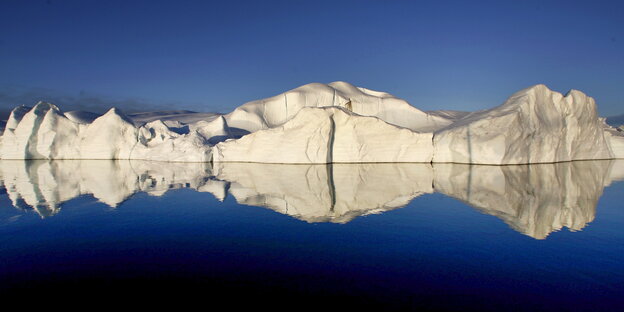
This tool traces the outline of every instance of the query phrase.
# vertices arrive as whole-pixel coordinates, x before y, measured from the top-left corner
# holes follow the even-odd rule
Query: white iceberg
[[[238,162],[282,163],[347,163],[370,162],[431,162],[433,148],[431,133],[421,133],[389,124],[377,118],[361,116],[338,107],[328,107],[326,108],[303,108],[290,120],[281,126],[252,133],[236,140],[227,140],[216,145],[212,155],[215,162],[233,161]]]
[[[537,85],[517,92],[503,104],[495,108],[466,115],[449,126],[434,133],[434,162],[447,163],[504,164],[550,163],[563,161],[614,158],[604,134],[603,125],[597,115],[594,100],[579,91],[572,90],[566,96],[550,90],[545,85]]]
[[[267,99],[249,102],[224,115],[178,111],[135,113],[130,117],[113,108],[104,115],[75,111],[64,114],[54,105],[41,102],[33,108],[20,106],[12,112],[0,141],[0,159],[136,159],[187,162],[337,163],[396,162],[507,164],[548,163],[579,160],[624,158],[624,133],[608,125],[597,114],[594,99],[574,89],[565,96],[541,84],[519,91],[498,107],[473,113],[445,110],[425,112],[390,94],[357,87],[344,82],[334,82],[329,84],[308,84]]]
[[[139,159],[148,160],[210,162],[212,145],[229,137],[228,127],[221,116],[209,122],[205,121],[187,128],[194,130],[181,133],[177,129],[169,127],[159,120],[136,127],[133,121],[115,108],[89,122],[88,119],[91,115],[72,113],[69,118],[61,112],[59,108],[52,104],[41,102],[32,108],[18,106],[10,115],[0,148],[0,158],[5,159]]]

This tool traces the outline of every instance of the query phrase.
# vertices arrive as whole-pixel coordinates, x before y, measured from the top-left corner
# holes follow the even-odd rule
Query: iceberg
[[[213,152],[213,161],[218,162],[230,161],[239,162],[282,163],[348,163],[371,162],[431,162],[433,149],[431,133],[420,133],[393,125],[374,117],[361,116],[339,107],[328,107],[324,108],[303,108],[290,120],[281,126],[254,132],[236,140],[227,140],[216,145]]]
[[[72,113],[68,118],[56,105],[40,102],[32,108],[22,106],[13,110],[8,120],[0,149],[0,158],[5,159],[135,159],[169,161],[185,161],[206,162],[211,160],[211,146],[228,136],[227,126],[220,117],[209,122],[203,121],[187,133],[178,133],[158,119],[139,127],[135,126],[134,121],[115,108],[89,122],[86,114]]]
[[[329,84],[314,83],[305,85],[272,97],[246,103],[227,114],[199,113],[188,111],[168,111],[125,114],[114,107],[102,115],[78,111],[63,113],[56,105],[41,102],[33,107],[19,106],[11,112],[0,141],[0,159],[134,159],[179,162],[245,162],[302,164],[412,162],[417,163],[457,163],[499,165],[566,162],[576,160],[591,160],[624,158],[624,131],[607,124],[597,113],[594,99],[577,90],[572,90],[564,95],[540,84],[517,92],[498,107],[476,112],[441,110],[425,112],[414,107],[404,100],[387,93],[354,86],[345,82],[333,82]]]
[[[434,162],[445,163],[500,164],[552,163],[565,161],[615,158],[604,135],[603,124],[597,115],[595,101],[579,91],[572,90],[565,97],[560,93],[552,91],[543,85],[537,85],[517,92],[503,104],[495,108],[466,115],[445,128],[438,130],[434,133]]]

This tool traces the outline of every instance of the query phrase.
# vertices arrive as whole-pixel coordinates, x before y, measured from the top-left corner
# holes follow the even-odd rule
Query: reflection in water
[[[551,164],[504,166],[477,166],[453,164],[435,166],[435,187],[436,191],[461,200],[480,211],[500,218],[517,231],[538,239],[542,239],[552,232],[567,226],[571,231],[578,231],[594,219],[598,200],[602,194],[604,186],[608,185],[616,175],[618,168],[614,168],[615,161],[579,161]]]
[[[114,208],[137,191],[159,196],[171,189],[189,188],[202,192],[209,192],[222,201],[230,194],[241,204],[266,207],[308,222],[327,222],[346,223],[358,216],[383,212],[405,206],[414,198],[423,194],[437,192],[459,199],[484,213],[496,216],[521,233],[540,239],[564,227],[578,231],[594,219],[597,202],[605,186],[624,177],[624,161],[590,161],[518,166],[488,166],[448,164],[354,164],[312,165],[286,165],[239,163],[220,163],[213,166],[208,163],[166,163],[139,161],[76,160],[72,161],[0,161],[0,177],[14,206],[20,209],[33,209],[44,218],[59,212],[62,203],[78,196],[88,194]]]
[[[237,163],[222,163],[215,166],[215,174],[219,179],[230,182],[230,192],[239,203],[256,206],[263,206],[308,222],[328,222],[345,223],[358,216],[386,211],[407,205],[412,199],[422,194],[432,192],[432,167],[428,164],[356,164],[312,165],[288,165]]]

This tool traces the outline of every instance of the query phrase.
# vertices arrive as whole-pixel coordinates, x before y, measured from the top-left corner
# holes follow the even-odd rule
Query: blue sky
[[[560,92],[577,88],[594,97],[602,115],[624,114],[624,6],[622,2],[582,1],[479,1],[218,1],[35,1],[1,0],[0,8],[0,110],[39,99],[52,101],[65,110],[84,108],[95,110],[114,105],[130,110],[167,108],[227,112],[247,101],[271,96],[310,82],[348,81],[356,85],[389,92],[424,110],[442,109],[475,110],[498,105],[514,92],[534,84],[543,83]]]

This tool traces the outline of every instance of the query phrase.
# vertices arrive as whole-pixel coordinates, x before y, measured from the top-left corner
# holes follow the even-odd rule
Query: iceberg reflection
[[[462,201],[482,212],[500,218],[515,230],[538,239],[543,239],[551,232],[567,227],[572,231],[580,230],[595,218],[596,206],[605,186],[616,180],[624,180],[624,160],[582,161],[551,164],[504,166],[449,164],[364,164],[288,165],[241,163],[195,163],[169,163],[127,160],[0,161],[0,178],[12,203],[16,208],[26,210],[32,209],[44,218],[58,213],[63,203],[80,195],[89,195],[114,208],[137,192],[144,192],[159,197],[170,189],[189,188],[201,192],[209,192],[222,202],[229,193],[241,204],[265,207],[307,222],[326,222],[345,223],[359,216],[384,212],[405,206],[413,199],[423,194],[438,192]]]
[[[357,164],[299,165],[260,164],[246,163],[221,163],[216,165],[215,172],[218,178],[230,182],[230,194],[234,196],[239,203],[256,206],[263,206],[308,222],[328,222],[345,223],[358,216],[381,212],[405,206],[414,198],[422,194],[433,192],[432,184],[433,172],[430,164]]]
[[[435,175],[434,180],[436,191],[460,200],[484,213],[498,217],[517,231],[538,239],[542,239],[552,232],[566,227],[573,231],[578,231],[594,219],[598,200],[602,194],[604,186],[610,184],[613,179],[621,179],[613,169],[614,161],[577,161],[551,164],[502,166],[476,166],[455,164],[437,165],[434,168]]]

